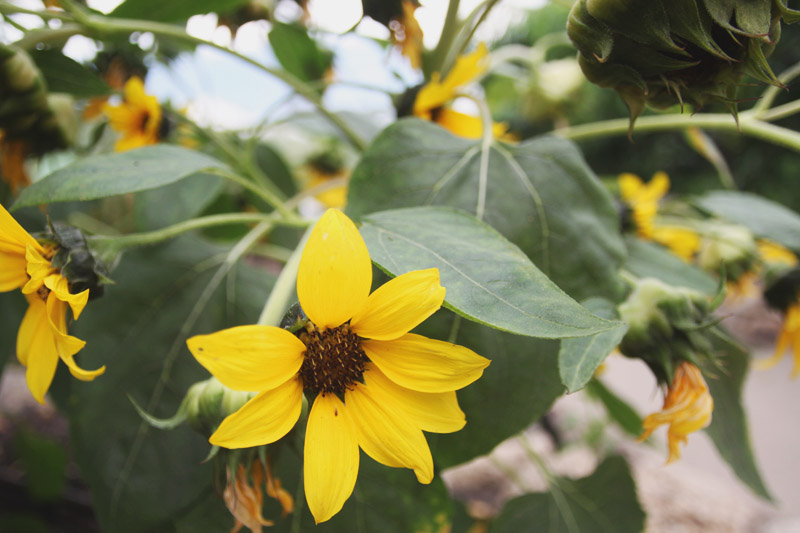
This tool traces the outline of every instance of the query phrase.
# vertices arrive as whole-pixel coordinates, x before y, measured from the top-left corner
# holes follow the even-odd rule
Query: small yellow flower
[[[638,439],[642,441],[650,436],[653,431],[658,427],[665,424],[669,424],[668,435],[669,456],[668,463],[680,457],[680,443],[686,443],[689,434],[706,427],[710,424],[713,410],[713,401],[706,383],[698,367],[684,360],[676,370],[672,383],[668,388],[661,412],[648,415],[643,422],[644,432]]]
[[[468,138],[481,138],[483,129],[480,117],[472,116],[452,110],[444,105],[455,99],[465,87],[479,78],[488,69],[488,51],[485,44],[481,43],[475,52],[459,57],[451,71],[442,80],[439,72],[434,73],[430,81],[421,88],[414,101],[413,114],[420,118],[434,122],[457,135]],[[493,126],[493,133],[496,138],[503,138],[507,133],[507,125],[496,122]]]
[[[759,369],[768,369],[774,367],[783,357],[786,351],[791,349],[794,362],[792,373],[792,378],[796,378],[800,373],[800,303],[796,303],[786,309],[783,325],[776,344],[776,348],[774,353],[771,357],[759,360],[755,363],[755,367]],[[798,301],[800,302],[800,295],[798,295]]]
[[[30,184],[29,177],[25,168],[25,160],[30,150],[29,144],[22,140],[14,140],[6,139],[4,132],[0,130],[0,177],[4,181],[9,184],[12,194],[16,195],[21,187],[24,187]]]
[[[73,358],[84,346],[85,342],[67,334],[66,314],[68,306],[76,320],[88,301],[89,289],[77,294],[70,293],[69,283],[50,262],[55,250],[43,246],[24,230],[1,205],[0,208],[0,293],[21,288],[29,305],[18,332],[17,343],[17,356],[20,363],[27,368],[26,379],[29,389],[36,400],[42,403],[54,376],[59,358],[67,365],[72,375],[79,380],[90,381],[105,371],[105,366],[93,371],[82,370]]]
[[[329,209],[312,231],[299,264],[297,288],[300,303],[309,321],[297,336],[282,328],[267,326],[242,326],[191,338],[186,342],[194,357],[228,388],[261,392],[223,422],[209,440],[212,444],[228,448],[244,448],[272,443],[286,435],[299,419],[304,391],[311,405],[304,444],[304,487],[309,508],[317,523],[328,520],[339,511],[354,489],[359,465],[359,448],[383,465],[413,469],[420,483],[431,483],[434,463],[422,430],[443,433],[458,431],[466,423],[454,392],[479,378],[489,361],[466,348],[408,332],[440,308],[446,290],[440,285],[438,269],[409,272],[395,278],[370,294],[372,267],[367,248],[354,224],[341,211]]]
[[[158,143],[162,120],[162,111],[156,98],[145,93],[143,81],[137,76],[133,76],[124,85],[124,99],[122,103],[116,106],[106,104],[103,108],[104,113],[108,116],[111,127],[123,136],[115,143],[115,151],[120,152]]]

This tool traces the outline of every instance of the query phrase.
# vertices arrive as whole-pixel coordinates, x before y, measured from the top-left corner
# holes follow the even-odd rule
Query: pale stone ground
[[[648,513],[647,531],[655,533],[700,533],[733,532],[756,533],[800,533],[800,380],[790,380],[791,362],[788,355],[779,365],[769,371],[751,371],[745,384],[744,399],[749,420],[753,448],[765,482],[776,500],[775,506],[756,497],[735,476],[704,433],[692,434],[679,462],[666,465],[665,430],[656,433],[657,448],[637,443],[610,427],[612,447],[628,458],[636,481],[640,500]],[[544,490],[545,484],[537,468],[529,459],[518,439],[511,439],[499,445],[490,456],[445,472],[445,480],[458,498],[470,501],[468,509],[475,517],[487,517],[497,512],[504,501],[522,493],[521,484],[528,491]],[[619,356],[607,359],[607,370],[602,377],[604,383],[644,415],[659,409],[663,398],[645,364]],[[780,318],[766,311],[758,301],[748,301],[724,312],[731,315],[726,321],[728,328],[754,347],[758,356],[770,355],[774,336],[780,323]],[[590,474],[596,465],[595,454],[587,447],[570,447],[559,453],[554,453],[552,441],[544,431],[535,426],[524,432],[535,451],[548,461],[552,470],[562,475],[580,477]],[[554,406],[552,418],[561,429],[566,428],[567,442],[585,431],[592,420],[602,416],[602,409],[579,392],[562,398]],[[515,472],[518,480],[514,482],[503,472]]]

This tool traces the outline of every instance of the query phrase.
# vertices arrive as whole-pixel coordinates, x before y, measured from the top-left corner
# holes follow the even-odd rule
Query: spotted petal
[[[299,379],[290,379],[279,387],[260,393],[231,415],[224,419],[216,431],[209,439],[210,444],[233,449],[244,448],[269,444],[278,440],[288,433],[298,420],[302,405],[302,384]]]
[[[357,386],[354,390],[348,391],[345,396],[346,405],[354,419],[359,444],[364,451],[375,460],[390,467],[403,467],[413,469],[419,482],[429,484],[433,477],[433,462],[429,447],[421,430],[405,416],[405,412],[396,408],[396,403],[381,403],[382,396],[379,391],[367,386]]]
[[[351,319],[351,329],[363,338],[386,340],[395,339],[407,333],[437,311],[443,303],[446,289],[440,285],[438,269],[433,268],[405,273],[389,281],[370,295],[361,311]]]
[[[413,334],[408,334],[395,340],[387,341],[367,340],[362,343],[362,347],[367,355],[387,377],[401,386],[421,392],[438,393],[457,390],[468,385],[480,377],[490,361],[465,347]]]
[[[271,390],[286,382],[297,373],[302,364],[305,345],[296,337],[286,330],[271,326],[250,325],[231,328],[207,335],[198,335],[187,340],[188,347],[199,363],[226,386],[234,390],[247,391],[262,391]]]
[[[372,281],[372,267],[367,248],[357,229],[350,219],[339,210],[329,209],[320,219],[312,231],[303,253],[298,270],[297,291],[300,303],[307,316],[319,327],[326,328],[337,327],[351,318],[362,309],[367,300]]]
[[[359,466],[359,457],[358,442],[350,407],[346,406],[333,394],[317,396],[310,411],[304,447],[304,487],[309,508],[317,523],[323,522],[329,519],[339,511],[354,489]]]

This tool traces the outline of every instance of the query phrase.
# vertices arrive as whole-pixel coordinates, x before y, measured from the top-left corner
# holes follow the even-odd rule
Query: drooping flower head
[[[668,440],[669,454],[668,463],[680,458],[680,443],[686,444],[689,434],[704,428],[710,424],[713,410],[713,401],[706,383],[699,368],[691,363],[684,361],[678,367],[675,372],[673,381],[667,388],[662,410],[647,416],[643,422],[644,431],[639,440],[641,441],[649,437],[656,428],[662,425],[668,425]]]
[[[303,394],[307,395],[310,407],[304,447],[304,485],[309,508],[318,524],[337,514],[354,489],[358,470],[360,449],[385,466],[412,468],[420,482],[429,483],[433,477],[433,462],[423,431],[450,433],[463,428],[465,420],[454,393],[479,378],[489,361],[466,348],[408,332],[440,308],[445,295],[437,269],[414,271],[398,276],[370,294],[373,271],[366,246],[353,223],[339,210],[329,209],[314,228],[305,247],[298,270],[297,295],[308,320],[296,336],[288,330],[269,326],[242,326],[191,338],[186,342],[194,357],[228,388],[261,392],[221,423],[209,442],[227,448],[241,448],[273,443],[290,431],[300,416]]]
[[[103,107],[104,113],[108,116],[111,127],[122,135],[115,145],[115,151],[120,152],[158,143],[161,137],[163,122],[162,111],[155,96],[146,95],[143,82],[138,76],[133,76],[124,85],[124,100],[118,106],[112,106],[107,104]]]
[[[26,369],[26,379],[28,387],[35,399],[42,403],[54,376],[59,358],[67,365],[72,375],[79,380],[90,381],[105,371],[104,367],[91,371],[82,370],[73,357],[84,347],[85,342],[67,334],[67,308],[71,309],[74,319],[78,318],[88,301],[89,288],[73,295],[69,282],[52,263],[57,251],[53,246],[41,244],[23,229],[4,208],[0,205],[0,293],[21,288],[29,305],[18,332],[16,352],[19,361]]]
[[[273,476],[268,460],[265,464],[259,459],[254,459],[249,470],[240,462],[234,469],[236,473],[232,474],[231,467],[226,468],[227,483],[223,493],[223,498],[230,513],[234,516],[235,524],[230,533],[235,533],[245,526],[255,533],[260,533],[263,526],[273,526],[274,522],[264,518],[262,511],[264,491],[271,498],[275,499],[280,503],[284,516],[292,512],[294,508],[294,502],[290,494],[281,487],[280,480]]]

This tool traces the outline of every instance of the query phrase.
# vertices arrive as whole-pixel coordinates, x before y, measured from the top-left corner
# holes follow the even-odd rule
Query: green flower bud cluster
[[[44,77],[28,54],[21,50],[8,46],[0,45],[0,127],[8,139],[28,141],[33,152],[39,154],[58,149],[66,148],[74,144],[78,121],[72,97],[66,94],[48,93]]]
[[[734,116],[737,110],[737,88],[743,75],[747,74],[765,83],[780,85],[766,59],[780,38],[781,20],[790,23],[800,20],[800,11],[789,9],[783,0],[578,0],[571,10],[567,27],[569,36],[579,51],[579,61],[586,77],[598,86],[614,88],[621,96],[629,109],[632,124],[647,104],[658,109],[687,102],[699,108],[712,103],[723,103]]]
[[[697,259],[699,265],[706,270],[713,272],[724,272],[727,279],[736,281],[746,273],[752,271],[756,263],[758,255],[756,241],[750,230],[740,225],[721,223],[711,223],[706,226],[707,229],[703,236],[701,247]]]
[[[645,278],[637,281],[633,290],[625,301],[619,307],[620,318],[629,325],[629,329],[619,346],[620,352],[629,357],[642,359],[651,369],[660,383],[672,383],[674,369],[684,360],[699,366],[706,360],[713,362],[713,348],[709,334],[715,329],[709,302],[704,294],[685,288],[674,287],[652,278]]]
[[[57,250],[50,263],[54,267],[60,269],[62,275],[68,280],[71,292],[76,294],[88,289],[90,290],[90,300],[102,296],[104,292],[104,285],[113,283],[102,263],[98,261],[90,249],[86,239],[82,232],[76,228],[60,223],[50,224],[49,232],[37,237],[39,241],[50,245]]]

